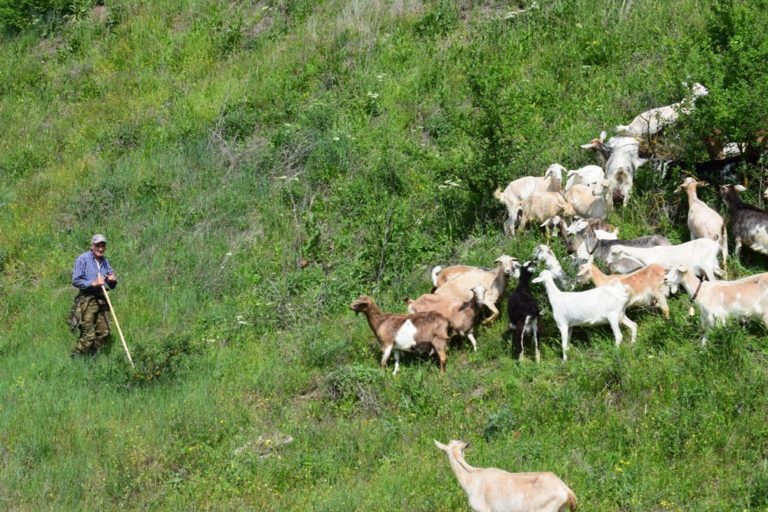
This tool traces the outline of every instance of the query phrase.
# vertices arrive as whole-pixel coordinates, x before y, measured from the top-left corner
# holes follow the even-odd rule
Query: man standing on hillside
[[[68,321],[73,332],[79,327],[80,332],[78,341],[70,356],[87,355],[94,355],[105,345],[110,332],[109,322],[107,317],[109,309],[103,288],[106,284],[111,290],[118,284],[113,270],[104,254],[106,250],[107,241],[104,235],[97,234],[92,237],[90,250],[82,254],[75,260],[72,277],[72,285],[79,289],[79,294],[75,297]]]

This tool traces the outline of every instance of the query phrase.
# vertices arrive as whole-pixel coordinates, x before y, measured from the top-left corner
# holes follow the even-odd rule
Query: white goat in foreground
[[[562,292],[556,287],[551,271],[545,270],[531,282],[536,283],[543,282],[551,305],[553,316],[561,334],[563,355],[563,360],[566,361],[569,340],[573,326],[610,324],[614,335],[616,346],[620,345],[623,339],[619,325],[623,325],[629,328],[631,332],[631,342],[635,343],[637,332],[637,324],[625,316],[625,311],[630,299],[630,293],[625,287],[618,283],[579,292]]]
[[[675,123],[678,119],[680,114],[687,114],[693,111],[696,98],[708,95],[708,91],[704,86],[699,83],[695,83],[692,88],[691,95],[679,102],[666,106],[651,109],[636,116],[629,125],[619,125],[615,127],[617,135],[635,137],[646,137],[654,135],[660,131],[666,126]]]
[[[572,511],[577,509],[576,497],[572,490],[552,472],[543,472],[512,473],[496,468],[474,468],[465,461],[463,451],[469,444],[459,440],[452,440],[446,445],[434,440],[436,446],[447,453],[451,467],[458,480],[468,497],[470,507],[476,512],[565,512],[566,508]]]
[[[669,286],[676,286],[682,283],[692,302],[698,306],[700,313],[700,319],[705,332],[701,340],[702,347],[706,343],[708,331],[717,324],[724,325],[729,318],[758,318],[768,328],[768,273],[763,273],[732,281],[702,282],[684,265],[679,265],[669,270],[665,277],[665,283]]]

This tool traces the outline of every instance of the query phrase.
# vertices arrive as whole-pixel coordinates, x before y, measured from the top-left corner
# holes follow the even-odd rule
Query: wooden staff
[[[105,286],[101,285],[103,292],[108,304],[111,314],[116,326],[123,346],[127,355],[129,361],[132,367],[135,368],[132,358],[125,340],[117,318],[110,300],[109,295]]]

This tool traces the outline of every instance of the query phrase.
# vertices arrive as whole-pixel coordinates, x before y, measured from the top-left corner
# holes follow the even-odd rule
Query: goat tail
[[[500,187],[497,187],[494,192],[493,194],[495,198],[501,202],[505,202],[503,199],[503,195]]]
[[[572,490],[568,489],[567,504],[570,511],[573,512],[577,510],[577,500],[575,495]]]
[[[617,125],[614,130],[617,135],[622,136],[631,136],[630,129],[631,128],[627,125]]]
[[[432,269],[431,274],[431,278],[434,286],[433,291],[437,288],[438,278],[438,274],[443,270],[443,266],[437,265]]]

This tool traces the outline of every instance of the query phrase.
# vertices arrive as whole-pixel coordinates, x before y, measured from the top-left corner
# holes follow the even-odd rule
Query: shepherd
[[[109,303],[105,293],[105,286],[111,290],[117,286],[117,280],[113,270],[105,255],[107,244],[106,236],[100,234],[96,234],[92,237],[90,249],[79,256],[75,260],[72,277],[72,284],[80,291],[74,300],[68,321],[73,334],[79,327],[79,339],[71,353],[72,357],[87,355],[94,355],[108,343],[110,332],[110,324],[108,319]]]

